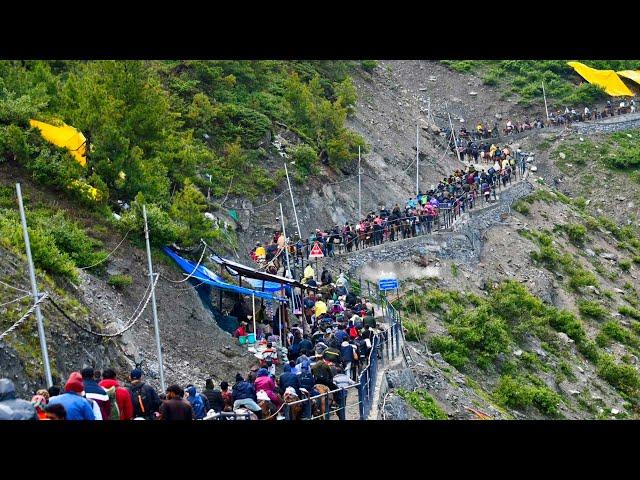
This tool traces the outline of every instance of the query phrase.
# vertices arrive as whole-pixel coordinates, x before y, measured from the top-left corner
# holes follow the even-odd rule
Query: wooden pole
[[[544,82],[542,80],[542,87],[544,100],[546,113],[547,119],[548,120],[549,120],[549,116],[547,104],[546,95],[544,86]]]

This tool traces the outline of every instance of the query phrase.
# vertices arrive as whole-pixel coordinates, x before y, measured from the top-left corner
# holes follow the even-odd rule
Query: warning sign
[[[313,246],[309,255],[309,258],[320,258],[324,257],[324,255],[320,246],[318,242],[315,242]]]

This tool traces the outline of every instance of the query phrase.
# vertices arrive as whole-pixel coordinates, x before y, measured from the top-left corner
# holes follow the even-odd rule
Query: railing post
[[[324,416],[325,420],[330,420],[330,408],[329,393],[327,393],[325,399],[324,398],[325,404],[325,414]]]

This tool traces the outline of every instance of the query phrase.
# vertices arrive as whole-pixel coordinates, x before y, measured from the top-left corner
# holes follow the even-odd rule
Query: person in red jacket
[[[112,369],[108,368],[103,371],[103,380],[98,384],[105,389],[109,389],[114,386],[116,387],[116,401],[120,414],[120,420],[129,420],[133,419],[133,407],[130,394],[125,388],[121,387],[116,378],[116,372]]]

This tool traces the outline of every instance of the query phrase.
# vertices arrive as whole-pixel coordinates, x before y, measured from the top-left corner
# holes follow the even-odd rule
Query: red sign
[[[318,242],[315,242],[313,246],[309,255],[309,258],[320,258],[324,257],[324,255],[320,246]]]

